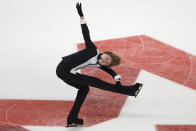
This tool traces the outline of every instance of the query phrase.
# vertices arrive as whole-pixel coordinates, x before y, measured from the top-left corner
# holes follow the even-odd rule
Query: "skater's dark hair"
[[[116,66],[120,64],[120,57],[118,56],[114,53],[109,51],[104,51],[106,52],[102,52],[104,53],[110,56],[111,56],[112,59],[111,64],[106,66],[107,67],[111,67]]]

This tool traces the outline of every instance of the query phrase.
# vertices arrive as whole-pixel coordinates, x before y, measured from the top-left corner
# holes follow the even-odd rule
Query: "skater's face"
[[[99,64],[103,65],[104,66],[110,65],[112,60],[111,56],[108,55],[104,53],[100,56],[102,57],[99,59]]]

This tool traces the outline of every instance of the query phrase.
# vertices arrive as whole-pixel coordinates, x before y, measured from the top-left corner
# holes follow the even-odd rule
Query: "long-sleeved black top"
[[[93,56],[89,57],[85,60],[80,63],[80,64],[75,66],[75,67],[70,70],[70,73],[76,74],[76,71],[80,69],[85,67],[89,67],[92,66],[97,67],[103,70],[112,76],[115,80],[119,78],[120,78],[122,77],[115,72],[115,71],[110,68],[99,64],[99,61],[98,61],[101,57],[102,53],[100,53],[95,45],[91,40],[88,27],[84,19],[81,19],[80,22],[81,27],[83,36],[85,42],[86,48],[89,52],[87,53],[90,53],[86,55],[88,55],[92,54],[92,52],[94,53]],[[66,60],[67,57],[72,57],[70,56],[64,56],[66,57],[61,57]],[[85,53],[80,52],[83,54]],[[79,61],[80,58],[78,58]],[[77,56],[79,57],[79,55]]]

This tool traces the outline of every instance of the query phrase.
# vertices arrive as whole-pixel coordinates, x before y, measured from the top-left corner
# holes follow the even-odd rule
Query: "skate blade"
[[[65,126],[66,128],[71,127],[82,127],[84,125],[82,124],[77,124],[71,123],[73,124],[67,124],[67,126]]]
[[[135,99],[137,97],[143,85],[142,83],[141,85],[137,91],[135,95]]]

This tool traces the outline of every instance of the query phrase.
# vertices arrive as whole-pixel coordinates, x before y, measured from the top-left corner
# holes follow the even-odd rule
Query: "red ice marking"
[[[66,115],[68,115],[68,110],[70,110],[73,103],[73,101],[62,101],[42,100],[0,100],[0,123],[6,123],[12,125],[26,125],[26,126],[30,125],[49,126],[60,126],[65,124],[66,123],[65,118]]]
[[[144,35],[141,36],[127,37],[122,38],[98,41],[94,42],[98,48],[99,52],[110,51],[115,53],[120,56],[122,60],[120,65],[112,68],[123,77],[121,83],[124,85],[129,85],[134,84],[138,76],[141,69],[143,69],[150,72],[191,88],[196,89],[196,70],[195,66],[196,64],[196,57],[181,50],[175,48],[156,40]],[[36,100],[0,100],[0,122],[9,124],[14,125],[24,125],[33,126],[37,125],[42,126],[66,126],[66,118],[70,111],[72,107],[74,101]],[[79,113],[79,118],[84,118],[84,126],[90,126],[104,121],[109,120],[118,116],[126,100],[127,96],[116,93],[103,90],[92,87],[90,87],[90,91]],[[114,84],[115,82],[111,76],[100,69],[96,68],[90,67],[81,69],[82,74],[91,75],[97,77],[103,80]],[[78,44],[78,49],[84,48],[84,43]]]
[[[196,125],[156,125],[156,131],[196,131]]]
[[[196,90],[196,56],[194,56],[181,50],[154,39],[145,35],[141,35],[139,36],[127,37],[107,40],[94,42],[97,46],[99,51],[101,52],[106,51],[111,51],[117,54],[121,57],[122,61],[120,67],[129,65],[131,67],[139,69],[142,69],[170,80],[177,83],[191,88],[195,90]],[[84,47],[83,43],[78,47]],[[130,73],[129,75],[125,75],[127,76],[131,76]]]
[[[0,122],[0,131],[30,131],[20,126],[15,125],[10,123]]]

